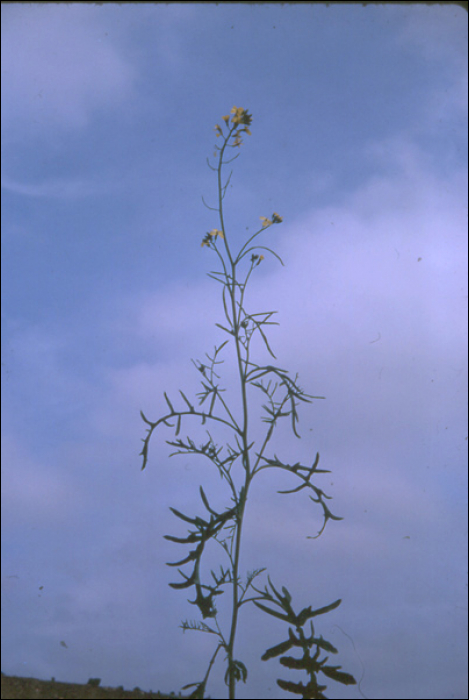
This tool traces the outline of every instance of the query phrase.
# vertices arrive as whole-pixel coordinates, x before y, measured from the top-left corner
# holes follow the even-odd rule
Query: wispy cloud
[[[6,176],[2,176],[1,185],[2,189],[11,193],[28,197],[39,198],[62,199],[73,199],[99,195],[115,189],[113,184],[81,179],[71,180],[62,179],[48,180],[44,182],[32,183],[24,183],[13,180]]]
[[[14,138],[19,127],[23,134],[26,126],[30,134],[58,128],[80,128],[87,125],[95,111],[101,108],[110,109],[130,96],[135,73],[130,62],[119,49],[114,36],[103,28],[95,9],[88,6],[58,7],[40,6],[2,6],[2,13],[5,31],[2,35],[2,97],[3,107],[2,126],[8,139]]]
[[[3,490],[2,495],[2,515],[7,523],[14,521],[17,527],[29,526],[51,528],[67,519],[71,512],[76,510],[80,500],[78,491],[81,491],[81,487],[77,487],[73,475],[66,471],[60,469],[58,465],[49,465],[34,458],[20,441],[5,433],[2,437],[2,462],[9,465],[2,475]]]

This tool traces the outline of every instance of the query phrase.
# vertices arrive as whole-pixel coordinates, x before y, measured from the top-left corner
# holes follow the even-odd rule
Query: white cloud
[[[72,511],[76,517],[80,501],[77,491],[77,486],[70,474],[57,467],[39,461],[31,456],[25,447],[20,444],[17,437],[6,434],[2,434],[2,499],[2,515],[8,524],[15,523],[16,527],[25,523],[49,527],[52,523],[62,523],[69,518]]]
[[[25,411],[34,410],[41,403],[43,414],[50,409],[62,418],[69,416],[87,401],[89,397],[88,391],[90,387],[84,380],[78,377],[73,367],[66,366],[64,356],[76,340],[72,330],[57,331],[49,329],[39,324],[30,324],[7,321],[6,329],[8,333],[7,349],[9,354],[7,368],[10,372],[11,388],[18,398],[22,399]],[[37,404],[29,402],[26,398],[32,391],[32,386]],[[73,395],[73,401],[69,400]]]
[[[175,352],[183,351],[188,338],[198,339],[205,336],[214,323],[213,316],[213,310],[220,299],[213,303],[215,294],[213,288],[216,282],[210,283],[204,280],[198,283],[189,285],[178,284],[143,299],[137,313],[138,333],[144,338],[154,338],[155,348],[159,345],[164,347],[165,343],[169,343]],[[221,292],[221,286],[216,291]]]
[[[102,194],[110,190],[111,186],[101,181],[97,182],[91,179],[87,180],[75,180],[57,179],[36,183],[23,183],[13,180],[6,176],[2,176],[1,185],[3,189],[9,192],[35,198],[51,198],[55,199],[60,198],[71,199],[97,195]]]
[[[400,345],[408,353],[434,351],[461,354],[466,315],[466,216],[461,205],[465,198],[466,176],[462,170],[451,179],[439,180],[426,169],[427,164],[398,143],[389,143],[385,149],[393,175],[376,176],[340,206],[315,211],[301,220],[285,226],[279,237],[279,252],[288,265],[262,283],[269,288],[264,292],[256,282],[256,290],[266,303],[270,290],[274,290],[278,301],[284,308],[283,319],[288,325],[288,332],[282,335],[283,342],[291,342],[300,337],[313,340],[316,335],[323,340],[315,345],[315,354],[327,353],[327,338],[337,343],[341,334],[343,346],[348,342],[368,344],[380,335],[396,351]]]
[[[98,8],[80,5],[36,5],[26,4],[18,7],[3,6],[2,57],[2,81],[3,125],[7,138],[15,137],[18,127],[31,133],[41,132],[53,128],[80,128],[87,125],[95,110],[105,106],[109,110],[130,96],[134,75],[132,67],[99,21]]]

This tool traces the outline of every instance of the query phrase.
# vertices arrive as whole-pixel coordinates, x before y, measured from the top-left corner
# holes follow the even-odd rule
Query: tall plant
[[[224,481],[232,502],[222,511],[210,504],[202,485],[199,490],[205,515],[187,515],[171,507],[173,514],[190,526],[187,537],[165,536],[169,541],[191,546],[189,553],[169,566],[190,567],[186,574],[180,567],[181,581],[169,585],[176,589],[193,589],[194,599],[188,601],[199,608],[202,620],[181,623],[183,630],[194,630],[213,635],[217,641],[203,679],[185,686],[194,689],[188,697],[203,699],[211,670],[219,651],[224,650],[226,665],[225,682],[229,689],[229,698],[235,698],[236,682],[246,680],[248,672],[245,664],[234,655],[240,608],[251,603],[264,612],[288,624],[288,638],[268,649],[261,658],[265,660],[280,656],[279,662],[286,668],[306,671],[307,683],[277,680],[280,687],[304,698],[323,698],[326,687],[317,680],[319,674],[346,685],[357,682],[352,676],[327,663],[329,657],[320,658],[322,653],[337,654],[333,645],[314,632],[313,619],[338,607],[340,600],[319,608],[307,607],[295,613],[290,592],[284,587],[279,590],[267,576],[268,585],[258,588],[253,581],[267,569],[259,568],[240,575],[240,562],[243,525],[249,491],[254,478],[263,470],[278,469],[288,472],[297,482],[293,488],[278,492],[284,494],[307,490],[310,499],[322,509],[323,524],[317,536],[322,533],[328,520],[341,520],[328,509],[325,492],[313,482],[313,478],[329,471],[319,468],[319,452],[309,466],[286,462],[268,451],[269,443],[279,423],[288,419],[297,438],[298,404],[318,398],[305,393],[298,383],[298,379],[274,364],[259,364],[251,354],[253,337],[260,336],[269,354],[276,360],[266,336],[267,326],[275,324],[272,311],[251,313],[246,306],[246,292],[251,276],[264,259],[264,252],[272,255],[284,264],[275,252],[257,241],[267,228],[283,221],[275,211],[270,217],[261,217],[261,226],[235,253],[225,224],[223,202],[231,176],[224,180],[223,167],[239,156],[229,157],[230,149],[237,150],[249,134],[252,117],[245,108],[233,107],[230,114],[222,117],[225,126],[215,125],[215,131],[222,143],[216,147],[217,166],[207,165],[217,173],[218,195],[218,226],[206,234],[201,243],[217,257],[220,268],[207,275],[221,285],[224,320],[216,325],[229,337],[201,362],[192,362],[200,373],[202,389],[193,402],[180,390],[181,404],[177,408],[164,392],[167,408],[166,414],[153,423],[140,413],[148,428],[142,451],[143,469],[147,466],[150,440],[155,429],[161,425],[174,429],[174,439],[165,441],[176,450],[171,454],[202,455],[214,466]],[[226,401],[218,372],[227,343],[233,346],[241,401],[236,412]],[[223,560],[218,571],[202,572],[202,556],[209,541],[216,541],[223,549]],[[265,425],[262,435],[252,436],[248,397],[257,392],[262,401],[261,418]],[[180,437],[182,425],[187,421],[195,421],[206,426],[207,439],[200,444],[190,437]],[[230,593],[230,622],[227,630],[222,629],[217,611],[216,599],[226,591]],[[232,438],[221,447],[216,443],[210,430],[218,426],[228,430]],[[287,651],[300,650],[301,657],[285,656]]]

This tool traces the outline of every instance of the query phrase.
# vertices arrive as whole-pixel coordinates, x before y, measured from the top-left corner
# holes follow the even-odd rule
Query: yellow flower
[[[211,231],[206,234],[203,240],[201,245],[202,247],[206,245],[206,246],[210,247],[212,237],[217,237],[217,236],[223,239],[224,235],[222,231],[217,229],[212,229]]]
[[[265,217],[261,216],[260,218],[262,222],[262,227],[264,228],[269,226],[272,225],[273,222],[269,219]]]
[[[233,114],[232,121],[234,123],[239,123],[243,111],[242,108],[239,108],[235,106],[231,109],[231,114]]]
[[[237,125],[242,124],[248,126],[252,123],[252,116],[247,111],[242,108],[237,108],[239,107],[234,106],[231,111],[233,115],[232,119],[232,123]]]
[[[254,254],[251,257],[251,263],[253,267],[259,265],[264,258],[264,255],[260,255]]]
[[[230,119],[229,115],[226,115],[222,117],[222,118],[228,126],[229,119]]]
[[[279,216],[275,211],[272,216],[272,219],[273,223],[280,223],[283,221],[283,217]]]
[[[215,237],[220,236],[223,240],[224,236],[224,235],[222,231],[217,229],[212,229],[209,233],[210,236]]]
[[[221,136],[223,135],[221,127],[217,124],[216,125],[214,129],[216,132],[216,137]]]

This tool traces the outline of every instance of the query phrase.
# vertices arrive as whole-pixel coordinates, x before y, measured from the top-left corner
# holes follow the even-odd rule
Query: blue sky
[[[322,537],[312,541],[320,516],[305,495],[277,496],[285,484],[275,473],[259,475],[247,505],[243,570],[267,566],[274,582],[287,586],[300,606],[320,607],[342,597],[342,606],[320,620],[316,630],[339,648],[338,664],[361,680],[360,688],[328,687],[330,698],[467,698],[467,14],[456,5],[174,4],[13,4],[2,4],[2,668],[4,673],[74,682],[100,676],[103,685],[170,691],[201,679],[213,647],[212,636],[180,631],[180,620],[195,616],[185,593],[169,588],[175,572],[164,565],[182,553],[162,535],[186,532],[168,508],[198,513],[200,483],[212,499],[229,500],[218,477],[201,461],[169,456],[171,432],[154,435],[148,468],[140,472],[141,409],[154,421],[165,409],[163,392],[194,394],[200,389],[191,358],[200,359],[222,340],[220,289],[205,273],[215,268],[213,253],[199,244],[206,232],[219,226],[215,213],[202,205],[216,203],[216,179],[206,163],[216,141],[213,126],[236,104],[253,113],[252,133],[242,145],[225,202],[226,225],[234,245],[240,247],[262,217],[277,211],[285,221],[265,231],[266,241],[285,261],[284,268],[271,256],[257,269],[248,294],[251,311],[278,309],[278,325],[269,336],[280,366],[298,374],[306,392],[327,397],[301,409],[299,441],[283,433],[276,447],[287,460],[308,462],[319,450],[323,467],[332,471],[321,481],[342,521],[329,523]],[[237,654],[250,671],[247,684],[238,686],[238,698],[285,698],[274,679],[282,677],[277,660],[260,661],[265,649],[283,639],[283,625],[254,609],[240,618]],[[208,691],[212,697],[226,697],[221,664]],[[223,375],[227,386],[235,387],[228,353]]]

